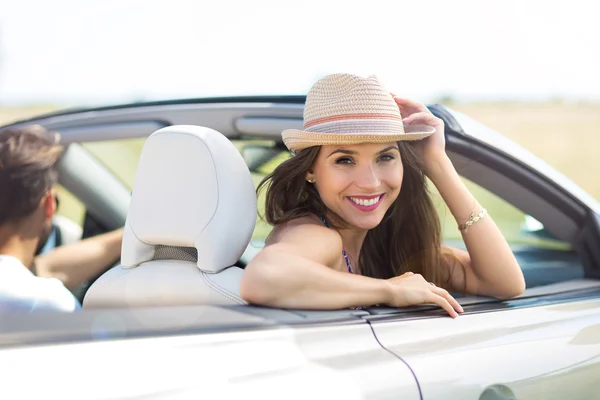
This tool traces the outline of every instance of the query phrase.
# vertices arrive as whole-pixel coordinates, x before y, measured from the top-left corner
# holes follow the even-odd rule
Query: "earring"
[[[308,182],[312,184],[315,182],[313,179],[307,179],[307,183]]]

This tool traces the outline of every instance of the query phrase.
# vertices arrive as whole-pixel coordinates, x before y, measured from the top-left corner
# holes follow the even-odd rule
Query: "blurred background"
[[[313,82],[325,74],[340,72],[379,76],[392,92],[428,103],[440,103],[464,113],[512,139],[559,170],[596,198],[600,198],[600,180],[597,176],[600,145],[600,31],[598,3],[585,0],[558,1],[516,0],[492,1],[463,0],[395,1],[304,0],[300,1],[102,0],[0,0],[0,125],[58,109],[168,99],[213,96],[279,94],[305,94]],[[101,158],[115,148],[91,148]],[[132,171],[136,166],[120,166]],[[134,144],[138,152],[142,143]]]

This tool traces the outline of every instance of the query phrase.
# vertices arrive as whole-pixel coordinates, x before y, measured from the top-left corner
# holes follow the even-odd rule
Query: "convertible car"
[[[304,96],[193,99],[67,111],[36,117],[0,129],[36,123],[60,132],[67,149],[60,163],[61,217],[56,220],[56,234],[47,248],[126,226],[120,262],[75,291],[84,308],[74,314],[50,313],[10,314],[0,316],[0,398],[121,399],[224,398],[296,399],[600,399],[600,204],[561,174],[513,142],[464,115],[440,105],[430,105],[431,111],[445,121],[448,153],[462,177],[505,234],[523,270],[528,288],[522,296],[505,301],[477,296],[458,296],[466,312],[453,320],[441,309],[427,305],[399,309],[380,307],[327,311],[278,309],[246,305],[239,295],[239,279],[245,266],[261,248],[270,228],[259,218],[264,198],[255,199],[255,185],[289,155],[279,137],[284,128],[302,127]],[[452,217],[435,193],[446,243],[464,246]]]

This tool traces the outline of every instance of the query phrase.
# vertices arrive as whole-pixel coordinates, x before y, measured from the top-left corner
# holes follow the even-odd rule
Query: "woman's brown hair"
[[[412,144],[405,142],[398,142],[399,148],[404,169],[404,176],[399,196],[391,206],[380,224],[368,232],[360,252],[359,261],[360,270],[363,275],[375,278],[388,279],[409,271],[422,274],[424,278],[440,286],[447,286],[446,274],[442,273],[441,234],[439,218],[429,195],[424,174]],[[258,185],[257,192],[267,187],[265,210],[266,221],[272,225],[282,224],[297,218],[310,215],[323,216],[332,214],[322,202],[315,186],[306,181],[306,173],[312,169],[320,150],[320,146],[315,146],[301,151],[281,164]]]

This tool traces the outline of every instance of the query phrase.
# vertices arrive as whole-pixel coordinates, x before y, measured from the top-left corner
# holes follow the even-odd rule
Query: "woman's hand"
[[[419,274],[415,274],[409,272],[399,276],[386,280],[389,284],[389,301],[385,304],[392,307],[403,307],[420,304],[433,303],[438,305],[444,309],[451,317],[456,318],[459,312],[464,312],[459,303],[444,289],[436,286],[428,282]]]
[[[433,166],[446,157],[445,146],[444,123],[441,119],[434,116],[424,104],[411,100],[402,98],[392,95],[399,107],[403,122],[408,125],[428,125],[434,128],[435,132],[430,136],[424,139],[414,142],[415,147],[422,162],[426,174],[430,171]]]

